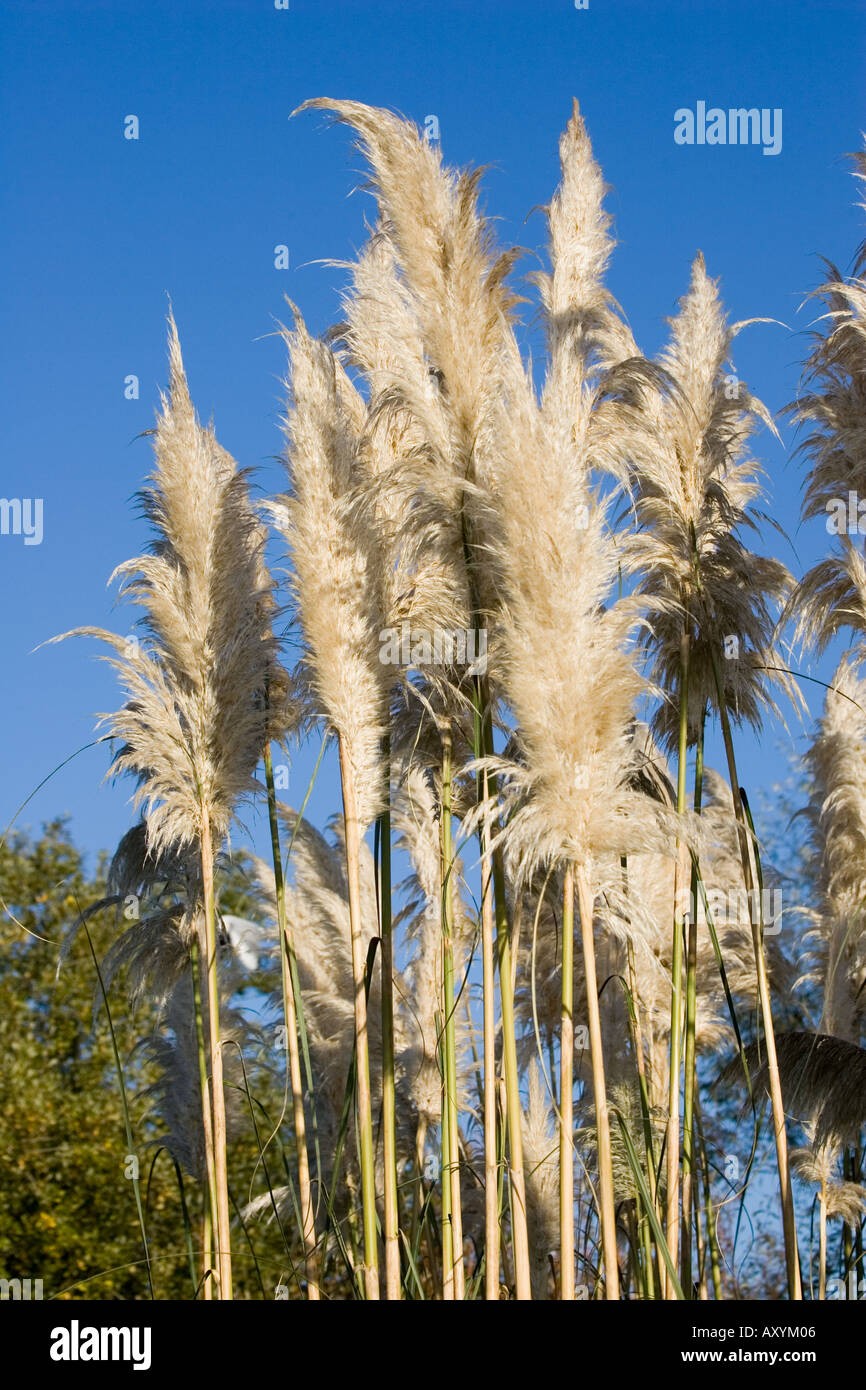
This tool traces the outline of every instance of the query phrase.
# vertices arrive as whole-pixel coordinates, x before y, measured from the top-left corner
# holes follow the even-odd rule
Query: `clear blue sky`
[[[735,320],[760,314],[791,326],[757,325],[740,338],[739,373],[775,411],[795,394],[808,312],[797,308],[820,275],[821,253],[846,266],[863,232],[844,155],[861,143],[866,11],[856,2],[592,0],[584,12],[567,0],[365,3],[293,0],[285,12],[268,0],[33,4],[4,1],[0,66],[3,303],[0,495],[44,498],[44,540],[38,547],[0,536],[3,678],[0,687],[0,820],[2,827],[44,774],[92,736],[93,715],[118,703],[113,676],[87,641],[32,651],[43,639],[80,623],[130,628],[105,586],[114,565],[143,549],[148,536],[130,501],[151,463],[149,442],[133,437],[151,426],[158,387],[165,383],[165,295],[172,295],[194,398],[203,418],[213,414],[220,439],[269,491],[279,486],[282,345],[270,334],[288,293],[318,332],[336,318],[340,273],[316,262],[349,256],[362,242],[366,195],[346,196],[362,177],[347,131],[327,129],[318,114],[287,119],[299,102],[323,93],[388,105],[418,120],[436,114],[447,159],[488,165],[484,196],[505,241],[539,249],[545,230],[537,211],[557,183],[557,138],[577,95],[608,181],[619,243],[609,281],[645,351],[656,351],[700,247]],[[83,847],[113,846],[129,823],[128,787],[100,786],[108,755],[101,749],[84,754],[34,798],[22,819],[31,824],[65,810]],[[674,110],[697,103],[783,108],[783,149],[773,158],[754,147],[680,147],[673,140]],[[771,476],[773,517],[795,535],[799,473],[771,438],[758,442]],[[772,732],[743,759],[749,780],[781,773]],[[827,545],[819,522],[783,556],[797,572]],[[316,820],[336,805],[328,776],[312,804]],[[124,379],[133,372],[141,381],[138,401],[124,400]],[[123,139],[124,117],[139,117],[140,140]],[[290,269],[273,268],[277,243],[290,247]],[[311,760],[304,756],[291,797],[299,801]]]

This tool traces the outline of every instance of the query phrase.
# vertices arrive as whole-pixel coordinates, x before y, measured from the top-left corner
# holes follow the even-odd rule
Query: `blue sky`
[[[267,492],[279,487],[282,345],[272,332],[289,294],[318,332],[335,319],[341,273],[318,262],[349,257],[361,243],[369,199],[355,189],[364,176],[347,132],[328,128],[317,113],[287,119],[300,101],[322,94],[392,106],[420,122],[435,114],[448,161],[486,164],[485,199],[503,241],[527,247],[523,271],[533,270],[545,233],[538,211],[557,183],[557,138],[577,95],[608,182],[619,244],[608,280],[645,351],[656,352],[699,247],[734,319],[762,315],[782,322],[751,327],[738,341],[737,371],[774,411],[794,396],[810,311],[798,307],[821,275],[821,254],[846,267],[864,232],[844,154],[858,146],[862,127],[866,14],[858,3],[707,3],[594,0],[582,11],[569,0],[366,3],[296,0],[280,11],[269,0],[36,4],[5,2],[0,92],[6,213],[0,231],[4,278],[0,493],[44,499],[44,539],[38,547],[0,535],[4,678],[0,687],[0,821],[3,827],[43,776],[92,736],[94,714],[117,704],[115,681],[89,641],[32,650],[48,637],[83,622],[129,631],[130,615],[113,609],[106,581],[116,564],[143,549],[148,537],[131,501],[150,465],[150,443],[134,437],[149,427],[165,372],[166,295],[173,299],[194,399],[222,441]],[[100,785],[108,755],[100,748],[81,755],[32,800],[21,820],[27,825],[68,811],[77,841],[91,850],[115,844],[129,823],[128,787]],[[673,139],[674,111],[697,103],[783,109],[783,151],[769,158],[757,147],[678,146]],[[821,522],[797,532],[799,469],[789,461],[790,432],[781,447],[765,434],[757,442],[771,480],[770,512],[796,541],[779,552],[797,574],[827,546]],[[746,741],[743,780],[771,779],[784,771],[771,726],[760,745]],[[335,807],[334,783],[327,772],[310,805],[318,821]],[[300,755],[290,797],[302,798],[316,748]],[[276,244],[289,246],[290,269],[274,269]],[[124,117],[139,117],[139,140],[124,140]],[[124,399],[124,378],[139,376],[140,399]]]

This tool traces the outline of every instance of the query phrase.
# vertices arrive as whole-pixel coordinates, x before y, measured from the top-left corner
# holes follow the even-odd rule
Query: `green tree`
[[[104,860],[91,876],[62,819],[47,825],[38,839],[19,833],[0,847],[0,1056],[0,1277],[42,1279],[45,1297],[133,1299],[150,1297],[133,1185],[118,1072],[105,1008],[93,1009],[100,992],[87,932],[100,961],[120,929],[112,908],[95,915],[76,935],[58,973],[62,945],[83,908],[104,895]],[[192,1298],[194,1289],[188,1246],[199,1247],[201,1199],[195,1179],[182,1174],[189,1224],[187,1228],[176,1165],[160,1143],[161,1120],[146,1092],[159,1073],[138,1044],[159,1025],[155,1011],[145,1003],[132,1015],[120,976],[110,988],[111,1017],[128,1095],[156,1298]],[[276,1227],[258,1224],[251,1228],[259,1269],[241,1232],[237,1240],[236,1297],[270,1298],[297,1258]],[[233,1194],[241,1206],[262,1183],[259,1147],[251,1123],[233,1145],[231,1171]],[[262,1140],[271,1134],[270,1117],[280,1115],[281,1085],[253,1055],[245,1060]],[[267,1153],[274,1184],[286,1181],[282,1150],[275,1144]],[[228,894],[234,912],[244,904],[243,888]]]

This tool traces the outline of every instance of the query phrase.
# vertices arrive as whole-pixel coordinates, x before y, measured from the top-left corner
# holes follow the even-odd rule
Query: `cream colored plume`
[[[813,787],[807,813],[818,874],[817,932],[821,945],[818,979],[824,991],[819,1031],[856,1043],[862,1043],[866,1000],[866,803],[864,796],[866,769],[866,685],[858,665],[846,655],[837,667],[826,695],[824,710],[806,759]]]
[[[528,382],[515,376],[498,418],[496,464],[489,497],[488,527],[503,582],[501,681],[509,705],[515,714],[521,759],[501,768],[515,813],[509,821],[506,845],[518,877],[540,866],[570,862],[590,865],[597,855],[613,850],[624,853],[645,846],[657,816],[648,798],[632,789],[637,755],[630,734],[636,703],[646,691],[631,654],[631,639],[639,615],[631,601],[611,601],[617,575],[617,555],[600,506],[586,506],[584,482],[548,428]]]
[[[362,829],[372,824],[381,800],[380,745],[387,726],[388,668],[379,660],[382,619],[381,554],[365,517],[355,504],[360,477],[358,459],[359,433],[364,413],[363,403],[326,344],[311,337],[298,314],[293,331],[284,333],[290,357],[292,399],[286,425],[287,463],[292,493],[272,504],[271,511],[290,548],[292,566],[291,583],[304,643],[303,671],[308,685],[311,714],[326,721],[341,739],[352,766]]]
[[[401,628],[404,621],[415,631],[452,630],[466,627],[469,621],[466,563],[460,515],[462,488],[452,466],[449,434],[439,383],[426,358],[412,298],[399,273],[393,243],[384,228],[375,232],[351,268],[351,291],[344,297],[345,323],[341,333],[351,365],[363,372],[370,396],[359,458],[368,484],[363,493],[383,554],[383,620],[389,628]]]
[[[762,471],[749,452],[749,440],[759,422],[774,428],[767,410],[736,376],[729,360],[732,341],[742,325],[728,325],[715,282],[710,278],[700,253],[693,263],[690,287],[671,323],[671,340],[660,358],[661,378],[650,376],[641,386],[631,423],[635,446],[630,500],[637,529],[626,550],[626,562],[647,602],[649,622],[645,639],[655,683],[668,692],[679,688],[681,635],[685,624],[691,633],[689,676],[689,740],[694,743],[704,710],[719,706],[713,664],[718,668],[723,695],[733,721],[760,727],[763,709],[776,709],[773,687],[780,684],[794,697],[795,692],[771,646],[774,626],[791,580],[783,563],[748,550],[743,534],[756,529],[763,492]],[[676,745],[679,712],[669,700],[660,708],[653,726],[669,751]]]
[[[576,467],[585,472],[589,461],[586,455],[590,417],[596,405],[596,390],[601,372],[639,353],[603,282],[614,243],[610,233],[611,219],[603,206],[606,189],[576,99],[571,117],[560,140],[561,182],[547,210],[549,231],[551,271],[533,277],[540,290],[546,320],[549,358],[542,403],[551,427],[559,433],[559,446],[573,449]],[[612,463],[613,454],[600,449],[598,462]]]
[[[159,1069],[158,1079],[141,1092],[141,1098],[150,1100],[164,1130],[157,1137],[184,1170],[199,1180],[206,1178],[200,1076],[191,969],[188,963],[168,997],[158,1027],[141,1044],[142,1053]],[[253,1034],[240,1012],[230,1007],[225,978],[221,982],[220,1034],[225,1047],[226,1113],[229,1140],[241,1133],[248,1116],[248,1104],[244,1089],[249,1083],[249,1063],[246,1074],[241,1060],[243,1047],[250,1050]],[[210,1026],[206,994],[202,1002],[205,1037]]]
[[[423,139],[416,127],[385,110],[355,102],[317,99],[299,109],[324,109],[357,131],[362,149],[371,166],[381,225],[392,245],[397,270],[415,320],[426,366],[438,384],[441,416],[446,425],[448,460],[453,486],[465,490],[462,502],[470,522],[467,541],[474,591],[471,602],[484,613],[497,607],[494,580],[487,572],[486,536],[473,504],[473,485],[478,481],[480,441],[490,430],[503,379],[517,350],[510,321],[515,300],[506,282],[516,256],[513,251],[498,253],[489,224],[478,212],[478,172],[455,172],[444,167],[439,149]],[[438,444],[439,426],[425,431],[429,444]]]
[[[350,924],[341,818],[334,820],[334,843],[293,811],[280,807],[287,845],[290,841],[293,882],[285,887],[287,920],[294,942],[315,1086],[317,1117],[325,1182],[329,1182],[354,1043],[353,985]],[[369,846],[362,840],[360,868],[363,922],[370,924],[367,946],[374,933],[377,919],[375,869]],[[368,1022],[373,1078],[379,1076],[381,1053],[379,971],[375,969],[371,983]],[[264,913],[275,923],[277,914],[273,867],[256,858],[253,862]],[[347,1139],[348,1155],[355,1157],[351,1126]]]
[[[274,608],[272,585],[264,563],[264,532],[249,501],[246,477],[217,442],[212,428],[200,425],[190,399],[174,318],[169,318],[170,388],[154,431],[155,468],[141,500],[155,533],[152,553],[121,564],[114,573],[123,581],[121,596],[143,608],[144,642],[87,627],[78,633],[99,636],[119,654],[113,660],[129,698],[121,711],[105,717],[111,736],[123,743],[112,764],[112,773],[133,773],[139,784],[134,802],[144,804],[148,847],[155,855],[197,844],[207,815],[217,842],[226,834],[237,799],[255,790],[253,776],[269,727],[265,702],[266,690],[283,690],[286,682],[277,662],[271,624]]]
[[[442,1082],[439,1057],[442,1007],[442,879],[439,826],[441,811],[441,787],[437,787],[433,773],[423,770],[416,761],[408,760],[397,769],[392,819],[397,845],[408,853],[413,871],[400,887],[407,898],[403,939],[409,953],[397,993],[397,1014],[401,1044],[398,1050],[398,1087],[416,1115],[430,1127],[440,1122]],[[455,905],[453,946],[455,978],[462,983],[468,964],[474,925],[465,910],[459,890],[463,867],[458,856],[454,861]],[[470,1102],[469,1080],[465,1068],[466,1038],[463,1008],[457,1014],[458,1058],[458,1084],[463,1110]]]
[[[559,1249],[559,1155],[553,1107],[537,1061],[533,1061],[529,1068],[527,1107],[523,1115],[523,1149],[526,1179],[527,1213],[530,1247],[532,1298],[537,1301],[549,1299],[551,1276],[550,1255]]]
[[[856,253],[854,273],[846,278],[832,263],[827,265],[827,281],[813,294],[826,308],[812,337],[813,346],[804,366],[804,389],[787,411],[807,432],[798,449],[810,462],[802,504],[803,520],[822,516],[828,529],[840,536],[839,547],[808,571],[792,597],[786,616],[795,615],[797,635],[821,652],[839,629],[851,627],[861,643],[866,635],[866,574],[859,538],[860,515],[857,507],[866,499],[866,239]],[[866,178],[866,149],[855,155],[855,176],[861,184]],[[853,494],[855,541],[848,534],[851,523],[851,494]]]

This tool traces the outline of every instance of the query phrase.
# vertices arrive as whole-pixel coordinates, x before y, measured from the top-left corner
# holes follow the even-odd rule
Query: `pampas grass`
[[[111,737],[122,743],[112,762],[112,774],[131,774],[137,781],[135,804],[144,807],[147,853],[152,859],[195,849],[201,870],[192,901],[198,926],[187,937],[197,942],[206,981],[210,1079],[201,1078],[216,1239],[220,1298],[232,1297],[230,1218],[226,1168],[226,1131],[214,896],[214,852],[226,835],[239,799],[254,792],[253,773],[266,739],[265,691],[281,688],[271,624],[273,609],[272,586],[263,561],[264,531],[250,503],[245,476],[218,443],[212,430],[199,425],[189,394],[176,326],[169,316],[170,387],[154,432],[155,469],[141,502],[155,534],[152,553],[121,564],[113,575],[122,581],[122,595],[142,608],[147,647],[98,629],[78,629],[79,634],[99,637],[115,649],[113,663],[128,696],[123,708],[106,719]]]
[[[864,447],[863,424],[866,395],[866,239],[855,254],[853,274],[846,277],[832,264],[826,263],[827,281],[809,297],[820,299],[824,311],[811,335],[813,347],[805,362],[803,388],[796,401],[787,407],[789,415],[807,431],[797,449],[811,465],[806,477],[802,506],[803,520],[823,515],[840,539],[838,547],[808,571],[792,596],[787,613],[796,617],[797,635],[821,651],[840,628],[851,627],[860,637],[865,629],[866,572],[862,555],[847,533],[847,521],[839,523],[839,509],[845,514],[851,492],[857,501],[866,496],[866,451]],[[866,150],[854,155],[854,175],[861,185],[866,179]]]
[[[685,764],[689,745],[701,756],[705,717],[716,710],[722,726],[737,817],[745,888],[753,899],[756,884],[735,765],[731,726],[746,721],[759,728],[762,708],[776,709],[770,672],[794,691],[771,647],[774,624],[790,585],[783,564],[748,551],[741,534],[756,525],[755,504],[761,497],[760,471],[748,453],[748,442],[757,422],[772,425],[767,410],[730,371],[730,347],[740,325],[729,327],[700,253],[693,263],[690,287],[671,326],[671,339],[658,364],[661,374],[635,375],[634,398],[639,401],[637,435],[645,434],[632,469],[633,506],[638,528],[631,542],[630,562],[643,577],[639,585],[648,598],[650,620],[646,642],[653,674],[662,689],[677,690],[677,700],[661,703],[654,723],[667,748],[678,746],[678,812],[685,811]],[[668,1147],[668,1242],[676,1249],[679,1228],[678,1185],[680,1031],[683,1026],[681,990],[682,919],[674,922],[670,1087],[671,1119]],[[774,1118],[792,1297],[798,1287],[793,1201],[787,1174],[784,1114],[778,1076],[772,1065]],[[773,1031],[760,920],[753,925],[763,1024],[772,1057]],[[686,1049],[693,1069],[694,946],[692,942],[687,983]],[[687,863],[681,855],[678,892],[686,891]],[[691,1135],[685,1133],[687,1170],[691,1163]],[[688,1181],[685,1194],[686,1230],[690,1230]],[[690,1106],[693,1079],[689,1081],[686,1105]]]
[[[824,713],[807,756],[814,791],[806,812],[817,862],[819,899],[814,930],[820,941],[820,960],[816,974],[822,989],[821,1031],[859,1044],[863,1039],[864,983],[866,979],[866,940],[864,858],[861,848],[866,836],[866,819],[863,793],[866,751],[866,684],[850,658],[844,656],[835,672],[826,696]]]
[[[471,623],[480,626],[499,606],[484,525],[484,510],[477,505],[483,455],[481,445],[495,409],[499,387],[517,351],[509,321],[515,298],[505,284],[515,253],[496,254],[491,229],[477,210],[478,175],[444,170],[440,153],[423,140],[416,129],[387,112],[349,102],[319,100],[303,107],[326,110],[355,129],[373,172],[380,219],[400,281],[398,295],[390,276],[390,304],[399,299],[395,322],[412,345],[403,379],[397,382],[394,397],[401,413],[412,415],[422,432],[428,461],[415,513],[445,548],[447,574],[455,540],[463,555],[462,567]],[[492,998],[493,909],[490,895],[497,890],[496,937],[504,1015],[510,1166],[520,1297],[530,1296],[521,1134],[510,984],[511,961],[501,868],[494,858],[484,871],[482,916],[486,998]],[[485,1025],[485,1155],[487,1195],[487,1295],[494,1298],[499,1260],[491,1187],[494,1173],[493,1066],[489,1008]],[[483,680],[475,682],[478,737],[485,737],[490,695]],[[419,347],[429,383],[420,389],[417,369]],[[430,403],[429,376],[440,383],[435,404]]]
[[[274,509],[292,552],[294,590],[306,646],[305,674],[312,708],[337,733],[342,784],[352,948],[365,1248],[364,1282],[368,1298],[378,1299],[379,1287],[369,1049],[364,978],[371,923],[362,917],[359,858],[361,838],[378,812],[382,796],[381,747],[387,719],[387,686],[375,639],[382,624],[381,595],[374,538],[350,503],[358,478],[358,440],[359,404],[351,384],[326,345],[311,338],[298,315],[294,331],[285,335],[291,361],[293,402],[287,424],[287,463],[294,492]]]
[[[546,866],[565,868],[563,920],[570,927],[573,896],[577,891],[587,982],[587,998],[598,1128],[607,1297],[617,1297],[617,1262],[603,1064],[596,994],[592,926],[595,891],[589,887],[596,859],[602,851],[623,853],[647,843],[653,832],[652,802],[632,789],[632,745],[628,736],[634,705],[642,688],[638,672],[626,653],[637,613],[624,599],[604,611],[616,574],[616,559],[603,528],[603,510],[586,506],[585,482],[551,434],[523,375],[515,372],[502,405],[489,525],[506,596],[500,636],[503,685],[517,721],[521,761],[495,763],[507,809],[506,850],[519,880]],[[572,998],[570,950],[563,949],[563,978],[562,1171],[570,1148],[570,1034]],[[562,1268],[564,1297],[573,1289],[573,1274]],[[572,702],[568,692],[581,688],[582,699]],[[567,1237],[562,1258],[570,1256]]]
[[[143,611],[141,641],[83,628],[110,643],[126,697],[106,726],[117,745],[111,771],[133,774],[141,820],[119,840],[103,898],[79,918],[113,907],[120,928],[99,966],[103,999],[118,985],[156,1011],[157,1027],[140,1050],[160,1141],[201,1186],[201,1292],[232,1297],[228,1161],[250,1126],[258,1155],[237,1215],[266,1290],[255,1247],[278,1228],[293,1274],[276,1288],[311,1300],[704,1299],[737,1296],[737,1235],[760,1145],[759,1099],[770,1097],[789,1298],[801,1298],[795,1192],[817,1192],[817,1298],[827,1296],[831,1221],[841,1218],[844,1271],[862,1258],[860,1140],[866,1117],[863,930],[866,570],[861,546],[845,534],[799,585],[763,546],[765,487],[754,436],[773,419],[731,365],[736,334],[700,253],[658,360],[645,359],[604,281],[615,244],[602,173],[576,102],[559,141],[560,181],[545,211],[548,263],[526,280],[537,301],[547,351],[540,370],[522,354],[515,249],[499,246],[474,170],[455,170],[409,120],[357,102],[323,99],[305,104],[352,128],[370,172],[374,211],[340,297],[340,321],[317,339],[294,306],[286,346],[285,492],[253,508],[248,479],[194,414],[173,319],[169,321],[170,384],[154,433],[156,465],[142,500],[154,533],[151,552],[118,568],[123,594]],[[780,692],[804,707],[781,654],[786,622],[817,651],[848,626],[855,644],[837,666],[805,760],[811,894],[768,933],[758,888],[788,887],[760,845],[738,777],[734,733],[779,715]],[[863,249],[850,277],[830,267],[796,418],[808,427],[804,519],[860,486],[862,445]],[[337,751],[341,799],[326,829],[283,801],[271,748],[287,757],[310,732]],[[752,1149],[739,1186],[723,1186],[712,1164],[745,1073]],[[270,860],[225,852],[242,803],[270,830]],[[419,639],[457,633],[484,639],[474,658]],[[703,763],[712,720],[725,745],[725,777]],[[283,1021],[282,1061],[260,1045],[273,1018]],[[283,603],[297,660],[290,676],[281,665]],[[272,543],[288,562],[282,595],[267,568]],[[803,1130],[789,1156],[785,1121]]]

